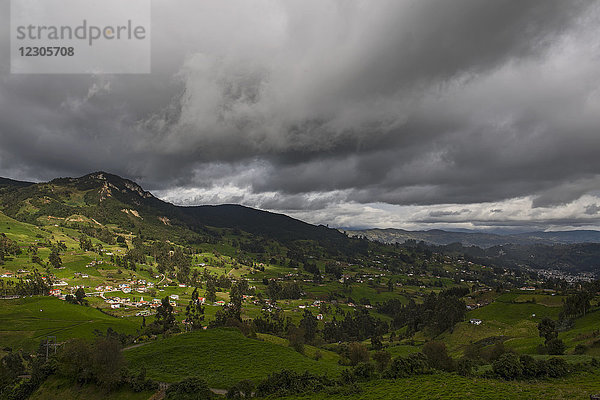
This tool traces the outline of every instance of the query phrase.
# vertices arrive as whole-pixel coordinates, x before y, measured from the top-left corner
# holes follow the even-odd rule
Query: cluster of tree
[[[564,359],[556,357],[549,358],[548,360],[536,360],[532,357],[528,355],[519,355],[512,353],[505,353],[492,363],[493,373],[498,377],[509,380],[526,378],[544,378],[549,377],[556,378],[566,376],[570,371],[569,365]]]
[[[116,236],[107,228],[83,227],[81,227],[80,230],[82,233],[90,237],[93,237],[107,244],[112,245],[116,244]]]
[[[190,253],[178,246],[173,246],[166,243],[167,242],[157,242],[153,243],[149,251],[155,258],[159,272],[175,276],[177,280],[183,283],[188,283],[189,277],[191,270],[192,258]]]
[[[545,338],[544,346],[540,348],[540,352],[549,354],[554,355],[560,355],[564,353],[566,347],[562,340],[558,338],[557,326],[556,322],[549,318],[546,317],[538,324],[539,336]]]
[[[121,351],[121,342],[111,335],[97,337],[93,343],[80,339],[71,339],[64,344],[56,356],[57,374],[66,378],[73,380],[79,384],[94,383],[108,391],[116,388],[122,384],[130,377],[125,368],[125,361]],[[145,376],[138,376],[136,387],[142,390],[146,389],[145,385],[138,385],[145,380]],[[148,382],[148,386],[153,387],[153,383]]]
[[[91,240],[87,235],[83,234],[81,234],[79,240],[79,245],[81,250],[86,251],[92,251],[93,249],[93,244]]]
[[[186,307],[185,320],[186,326],[188,326],[190,330],[195,330],[202,329],[203,325],[202,324],[204,320],[204,313],[205,311],[203,306],[199,299],[198,291],[196,287],[192,293],[191,299]]]
[[[377,353],[377,359],[382,361],[375,364],[369,363],[367,359],[358,363],[353,367],[343,371],[339,379],[334,380],[327,377],[313,374],[307,371],[302,374],[287,370],[271,374],[256,385],[256,395],[260,397],[272,396],[276,397],[297,395],[299,394],[325,392],[329,394],[351,395],[360,391],[356,383],[384,377],[390,379],[394,379],[417,375],[428,374],[433,372],[424,354],[417,353],[404,357],[398,357],[392,360],[388,353],[384,352]]]
[[[146,373],[144,369],[137,373],[133,373],[127,369],[121,350],[122,342],[121,335],[109,329],[105,335],[98,334],[94,341],[88,341],[81,339],[71,339],[55,350],[49,350],[48,343],[42,342],[36,353],[31,355],[26,353],[9,351],[0,361],[0,398],[14,400],[26,400],[50,375],[56,375],[77,384],[93,383],[101,387],[107,392],[123,386],[128,386],[135,392],[157,390],[158,384],[146,378]],[[22,378],[29,374],[30,378]]]
[[[266,291],[267,295],[271,300],[294,299],[299,299],[302,294],[302,290],[300,286],[297,282],[280,283],[279,281],[271,279],[273,280],[263,281],[267,286]]]
[[[327,262],[325,265],[325,273],[333,275],[336,279],[340,279],[341,278],[343,274],[343,270],[342,266],[337,263],[331,262]]]
[[[409,335],[415,332],[428,329],[434,336],[448,329],[452,329],[456,323],[464,320],[466,313],[466,303],[460,298],[468,293],[468,289],[465,288],[455,287],[436,294],[432,292],[424,298],[423,304],[417,304],[411,299],[407,305],[402,305],[398,299],[391,299],[376,306],[377,311],[393,317],[393,327],[396,328],[407,326],[407,332]]]
[[[283,316],[283,312],[279,310],[275,310],[274,312],[270,312],[263,310],[260,316],[253,319],[253,325],[256,332],[263,333],[267,333],[276,335],[281,336],[285,331],[285,320]]]
[[[0,361],[0,398],[11,400],[24,400],[29,398],[49,376],[55,372],[55,364],[46,360],[45,355],[45,350],[41,345],[36,354],[28,354],[21,351],[15,352],[8,348],[3,349],[7,354]],[[29,380],[21,379],[26,375],[30,375]]]
[[[170,304],[169,297],[164,297],[161,301],[161,305],[157,308],[157,312],[154,320],[151,324],[146,327],[145,332],[147,334],[155,335],[157,334],[169,332],[178,332],[179,328],[173,312],[173,306]]]
[[[595,292],[591,292],[584,290],[568,296],[564,301],[564,305],[560,314],[560,319],[573,318],[583,316],[590,310],[591,306],[590,302],[594,297]]]
[[[279,397],[305,393],[316,393],[321,391],[327,387],[333,386],[337,383],[326,377],[313,374],[307,371],[302,374],[287,370],[283,370],[270,375],[259,383],[256,388],[256,395],[260,397],[275,396]]]
[[[177,382],[169,386],[165,393],[165,400],[211,400],[214,396],[205,380],[195,377],[191,378],[187,378],[179,382]]]
[[[16,241],[13,240],[7,237],[4,233],[0,233],[0,264],[4,263],[5,258],[9,256],[15,256],[21,254],[21,250]]]
[[[227,304],[215,314],[215,320],[211,322],[211,327],[226,326],[239,326],[242,321],[241,313],[242,309],[243,296],[251,291],[246,280],[242,279],[232,285],[229,295],[231,301]]]
[[[388,332],[388,324],[378,318],[371,316],[367,309],[359,309],[352,312],[345,313],[341,311],[341,318],[339,321],[335,315],[331,321],[325,323],[322,332],[324,340],[328,342],[349,341],[361,341],[368,338],[379,337]]]
[[[76,290],[74,295],[70,294],[66,295],[65,300],[68,302],[73,304],[88,305],[88,303],[86,299],[85,300],[86,295],[84,290],[83,288],[79,288]]]
[[[23,278],[19,278],[17,281],[11,280],[6,281],[4,280],[0,280],[0,295],[9,296],[16,295],[21,296],[44,295],[48,295],[50,288],[50,282],[43,278],[36,268],[30,273]]]

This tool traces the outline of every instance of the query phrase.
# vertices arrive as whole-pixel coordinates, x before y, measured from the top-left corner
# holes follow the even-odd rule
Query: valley
[[[411,240],[388,243],[349,236],[324,226],[315,226],[285,216],[233,205],[180,207],[161,201],[132,181],[99,171],[79,178],[62,178],[38,184],[0,180],[0,345],[2,395],[9,399],[92,398],[150,398],[161,393],[168,398],[185,398],[184,385],[236,397],[303,398],[456,398],[569,398],[593,395],[599,386],[600,329],[599,284],[592,275],[572,270],[573,281],[560,274],[544,275],[538,269],[490,259],[457,246],[444,246]]]

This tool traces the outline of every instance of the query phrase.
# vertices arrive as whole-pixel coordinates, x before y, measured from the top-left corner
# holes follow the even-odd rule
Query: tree
[[[155,320],[151,325],[154,327],[158,328],[160,332],[165,332],[171,329],[175,326],[176,322],[175,318],[173,314],[173,308],[169,301],[168,297],[162,298],[161,305],[157,308],[157,312]]]
[[[306,342],[311,343],[313,342],[316,336],[317,332],[318,325],[318,321],[309,309],[304,309],[304,315],[298,326],[304,330],[304,335]]]
[[[186,322],[188,323],[192,330],[202,329],[202,323],[204,320],[204,308],[198,299],[198,295],[197,288],[195,288],[192,294],[192,297],[186,308]]]
[[[539,336],[544,338],[547,345],[550,340],[557,338],[558,334],[556,331],[556,322],[551,319],[546,317],[538,324]]]
[[[348,357],[352,365],[356,365],[361,362],[369,362],[369,352],[367,348],[364,344],[356,342],[349,343],[348,353]]]
[[[213,395],[205,380],[198,378],[188,378],[170,385],[166,392],[165,400],[203,400],[212,399]]]
[[[384,350],[380,350],[373,354],[373,358],[376,363],[379,372],[383,372],[388,366],[391,360],[391,354],[388,352]]]
[[[211,277],[207,280],[206,287],[206,300],[210,302],[215,302],[217,298],[216,295],[216,289],[214,281]]]
[[[57,358],[58,370],[61,375],[73,379],[79,383],[89,383],[93,378],[94,367],[93,364],[93,352],[91,347],[84,339],[71,339],[64,344]]]
[[[303,329],[295,326],[294,324],[290,324],[288,328],[287,339],[288,337],[289,346],[301,354],[305,354],[304,353],[305,333]]]
[[[468,358],[464,357],[459,360],[458,361],[456,365],[456,370],[459,375],[464,376],[470,376],[473,374],[473,370],[475,365],[473,361]]]
[[[62,263],[58,250],[55,246],[53,248],[49,256],[49,260],[50,264],[56,268],[57,268],[61,267]]]
[[[436,368],[447,371],[454,371],[454,362],[452,358],[447,354],[447,350],[445,345],[443,342],[432,341],[425,343],[422,350],[423,354],[427,357],[430,367]]]
[[[96,381],[100,386],[108,390],[115,388],[121,382],[121,370],[124,365],[124,358],[122,352],[121,343],[116,338],[107,336],[98,338],[94,346],[93,369]]]
[[[82,234],[79,239],[79,243],[81,250],[86,251],[90,251],[93,249],[93,245],[91,239],[84,234]]]
[[[493,372],[497,375],[503,378],[508,380],[515,379],[521,376],[523,372],[523,367],[518,356],[513,353],[505,353],[492,363]]]
[[[564,354],[566,347],[564,343],[561,339],[557,338],[553,338],[555,339],[552,339],[546,343],[546,348],[548,352],[548,354],[553,355],[560,355]]]
[[[86,296],[85,292],[83,288],[78,288],[75,293],[75,298],[78,303],[82,304],[84,301],[84,299]]]
[[[390,278],[387,283],[387,285],[388,291],[392,292],[394,289],[394,282],[392,278]]]

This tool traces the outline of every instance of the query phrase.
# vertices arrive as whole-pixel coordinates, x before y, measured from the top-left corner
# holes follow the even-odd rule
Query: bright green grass
[[[11,300],[0,300],[0,346],[4,347],[21,348],[32,350],[38,346],[40,341],[48,336],[55,336],[60,343],[71,338],[93,338],[93,330],[97,329],[104,332],[109,327],[119,332],[133,334],[140,325],[141,319],[117,318],[104,314],[94,308],[70,304],[57,298],[36,296]]]
[[[556,320],[560,311],[558,307],[547,307],[541,304],[525,303],[508,303],[497,301],[486,306],[472,311],[467,314],[467,318],[477,318],[486,321],[495,321],[506,324],[514,324],[520,321],[531,321],[538,324],[545,316]]]
[[[342,368],[335,363],[326,360],[316,361],[298,353],[291,348],[268,342],[247,338],[236,329],[215,329],[177,335],[169,338],[149,343],[143,346],[127,350],[125,354],[132,369],[145,367],[149,377],[160,381],[171,382],[178,381],[187,376],[198,376],[206,379],[211,387],[226,388],[243,379],[261,380],[270,373],[286,368],[301,372],[308,370],[318,374],[338,375]]]
[[[321,355],[321,361],[331,363],[337,364],[340,358],[338,354],[334,352],[322,349],[309,345],[304,345],[304,355],[310,358],[314,359],[318,351]],[[263,341],[273,343],[282,346],[289,346],[289,341],[286,339],[271,335],[267,334],[260,334],[260,333],[256,336]]]
[[[452,333],[446,332],[436,339],[444,341],[453,356],[460,356],[467,346],[489,337],[504,336],[506,346],[522,353],[536,354],[540,341],[537,325],[545,316],[556,320],[560,311],[559,307],[547,307],[541,304],[527,303],[512,303],[520,295],[517,293],[502,294],[494,303],[467,313],[467,321],[457,324]],[[477,318],[483,321],[481,325],[474,325],[467,322],[472,318]]]
[[[553,296],[549,295],[531,294],[523,294],[514,299],[517,303],[529,301],[533,299],[539,304],[550,307],[562,307],[565,296],[561,296],[557,295]]]
[[[442,373],[433,375],[426,375],[394,380],[379,380],[360,385],[363,391],[353,395],[335,395],[324,393],[285,397],[285,399],[321,399],[325,400],[348,399],[372,400],[421,399],[425,400],[434,399],[485,399],[498,400],[529,399],[533,400],[546,399],[588,399],[591,394],[600,393],[600,370],[592,373],[581,373],[562,379],[552,379],[536,381],[506,381],[491,379],[461,377],[455,374]]]
[[[153,392],[142,392],[136,393],[125,388],[108,393],[94,385],[89,385],[79,386],[68,380],[56,377],[51,377],[40,386],[40,388],[28,399],[33,400],[54,400],[58,399],[65,400],[148,400],[153,394]]]
[[[45,238],[50,236],[48,233],[41,230],[37,227],[33,225],[20,222],[13,219],[0,212],[0,232],[4,233],[11,239],[21,243],[33,243],[36,239],[41,240],[35,235],[40,235]]]

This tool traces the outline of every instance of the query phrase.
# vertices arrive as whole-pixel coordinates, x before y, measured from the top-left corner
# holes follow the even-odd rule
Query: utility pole
[[[56,341],[56,336],[48,336],[46,340],[46,345],[45,343],[46,351],[46,361],[48,360],[50,351],[49,348],[52,347],[54,348],[54,354],[56,354],[58,343]]]

